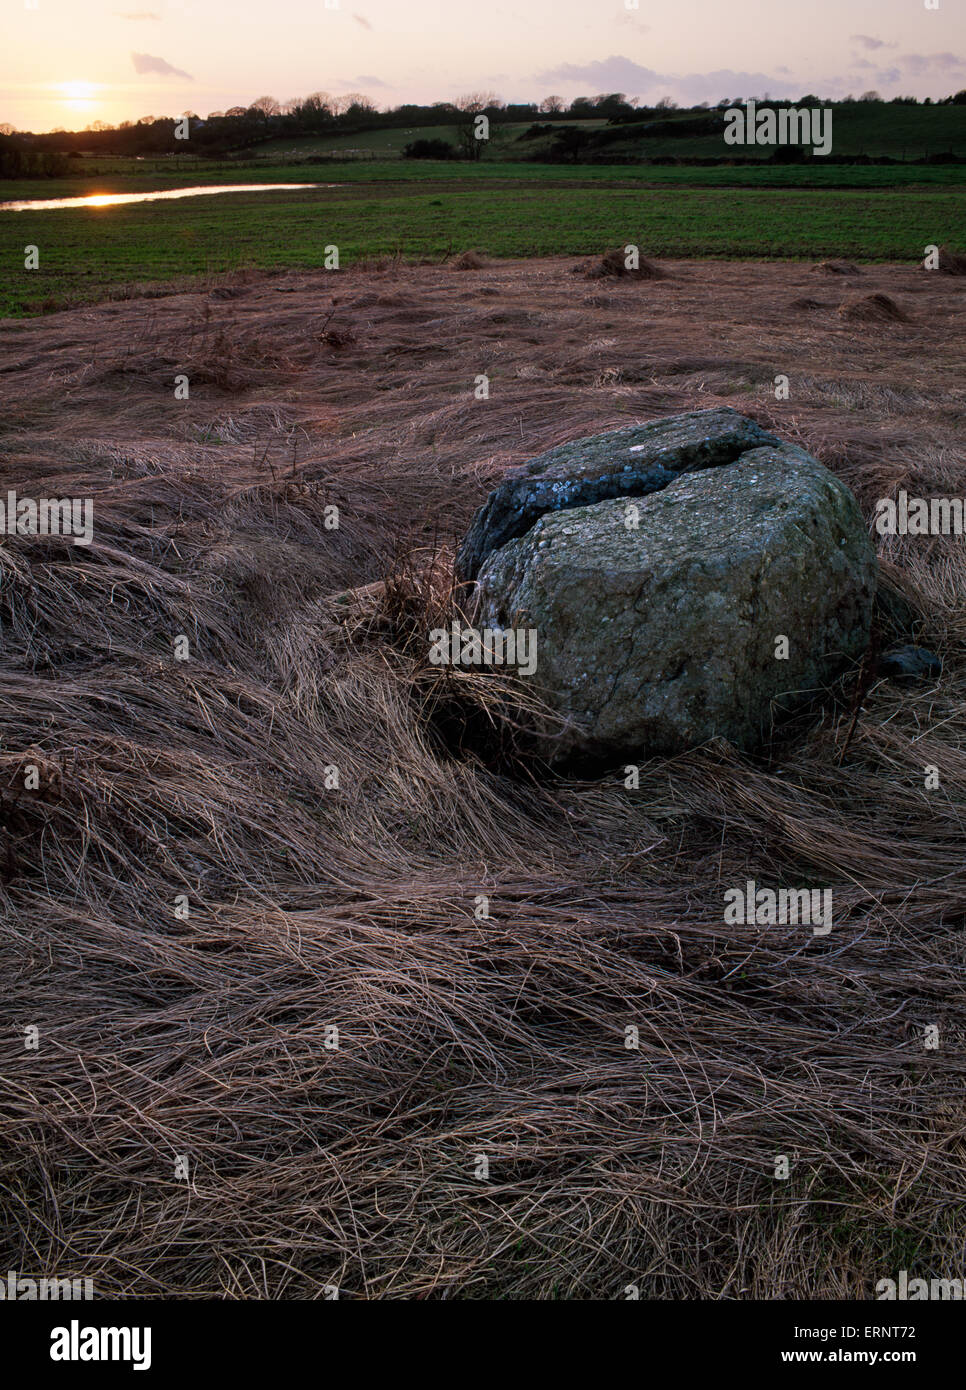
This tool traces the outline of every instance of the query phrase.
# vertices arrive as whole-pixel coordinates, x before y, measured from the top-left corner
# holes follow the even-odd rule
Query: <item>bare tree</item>
[[[344,103],[343,111],[347,111],[354,108],[359,111],[376,113],[377,109],[376,105],[364,94],[360,93],[350,93],[339,99]]]
[[[487,110],[501,107],[500,99],[494,92],[477,91],[463,95],[454,103],[460,115],[457,127],[457,136],[459,144],[465,158],[476,161],[481,159],[485,142],[480,130],[486,130],[488,139],[488,125],[482,125],[480,119]]]
[[[566,104],[565,100],[561,97],[556,95],[550,95],[542,100],[539,105],[540,112],[547,114],[554,114],[559,113],[565,110]]]
[[[457,100],[455,104],[458,110],[465,114],[474,116],[483,112],[489,108],[502,106],[501,99],[493,92],[478,91],[464,95]]]

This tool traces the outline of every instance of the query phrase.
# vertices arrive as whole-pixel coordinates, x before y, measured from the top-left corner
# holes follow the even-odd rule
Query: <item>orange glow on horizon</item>
[[[70,112],[77,118],[85,118],[88,123],[97,115],[97,98],[101,85],[85,80],[73,79],[54,84],[54,88],[59,94],[57,106]]]

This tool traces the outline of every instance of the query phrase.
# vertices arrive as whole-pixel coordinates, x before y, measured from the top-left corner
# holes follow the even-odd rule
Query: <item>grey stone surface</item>
[[[543,514],[628,495],[642,496],[665,488],[679,473],[733,463],[744,451],[768,444],[777,445],[780,441],[729,407],[685,414],[570,442],[552,449],[512,471],[476,513],[457,558],[457,575],[464,580],[474,580],[485,557],[511,540],[526,534]]]
[[[682,439],[663,459],[738,457],[730,465],[680,473],[658,492],[554,510],[546,506],[525,532],[484,550],[473,619],[478,627],[537,629],[537,672],[526,681],[565,723],[564,734],[537,729],[542,751],[550,758],[668,754],[719,737],[749,749],[766,734],[773,720],[818,692],[867,647],[876,582],[876,554],[851,490],[803,450],[781,443],[739,450],[742,440],[754,440],[757,427],[730,412],[713,412],[721,432],[700,442],[691,425],[651,431],[647,468],[661,467],[658,440]],[[589,453],[595,477],[613,477],[614,434],[565,447],[575,472]],[[636,530],[624,524],[631,500],[640,512]],[[788,637],[788,660],[776,660],[776,640]],[[555,449],[552,477],[560,480],[563,451]],[[538,483],[547,479],[546,466],[530,475]]]

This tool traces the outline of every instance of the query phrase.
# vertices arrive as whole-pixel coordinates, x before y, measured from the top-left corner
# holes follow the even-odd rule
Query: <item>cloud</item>
[[[953,81],[961,81],[959,74],[966,73],[966,59],[949,52],[926,54],[906,54],[899,57],[889,66],[881,67],[864,59],[854,59],[849,70],[853,78],[859,73],[869,74],[862,79],[881,91],[907,84],[910,78],[951,75]],[[851,88],[851,78],[826,79],[824,90],[844,91]]]
[[[363,16],[354,12],[352,18],[359,24],[366,29],[371,31],[372,26],[368,20]]]
[[[918,77],[932,76],[960,82],[959,74],[966,71],[966,59],[950,52],[927,54],[909,54],[894,58],[890,65],[880,67],[863,57],[854,58],[846,75],[837,74],[803,80],[800,75],[790,74],[785,66],[768,73],[721,69],[700,73],[658,72],[619,55],[579,64],[566,63],[534,75],[530,80],[547,90],[571,91],[572,95],[623,92],[649,105],[667,95],[685,106],[749,97],[796,100],[807,89],[833,99],[853,90],[857,81],[885,92]],[[886,49],[896,45],[883,44]]]
[[[354,78],[343,82],[343,85],[349,86],[355,89],[362,87],[367,87],[388,88],[392,85],[373,75],[361,74]]]
[[[144,53],[136,53],[132,52],[131,57],[137,74],[157,73],[163,75],[173,75],[190,81],[194,80],[191,75],[171,65],[163,58]]]
[[[800,79],[790,80],[770,74],[726,69],[682,75],[656,72],[623,57],[613,55],[608,58],[581,65],[565,64],[536,75],[534,81],[540,84],[580,84],[585,93],[622,92],[643,98],[670,95],[689,104],[705,101],[715,101],[736,95],[800,95]]]
[[[536,81],[540,83],[580,83],[593,85],[595,92],[624,90],[629,91],[652,86],[662,80],[660,74],[623,57],[613,55],[609,58],[580,65],[567,63],[537,74]]]
[[[812,91],[820,94],[825,100],[839,100],[859,90],[877,90],[888,98],[890,89],[896,86],[902,79],[902,73],[898,67],[879,67],[869,64],[860,73],[854,65],[844,74],[827,75],[815,78],[811,87]]]
[[[870,36],[862,34],[855,34],[850,36],[850,41],[859,44],[867,50],[874,50],[885,47],[895,47],[895,44],[887,44],[883,40]]]
[[[945,72],[959,70],[966,67],[966,60],[948,52],[927,55],[917,54],[900,55],[899,61],[908,74],[921,75],[933,72]]]

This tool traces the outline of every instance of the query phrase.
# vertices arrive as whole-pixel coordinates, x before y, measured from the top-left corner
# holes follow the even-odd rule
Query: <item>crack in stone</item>
[[[737,463],[747,452],[765,446],[780,447],[782,441],[728,407],[694,412],[575,441],[554,448],[512,472],[475,514],[456,561],[457,576],[464,581],[475,580],[486,557],[508,543],[529,533],[542,515],[624,497],[643,497],[664,489],[682,474]],[[640,454],[631,464],[620,459]]]

